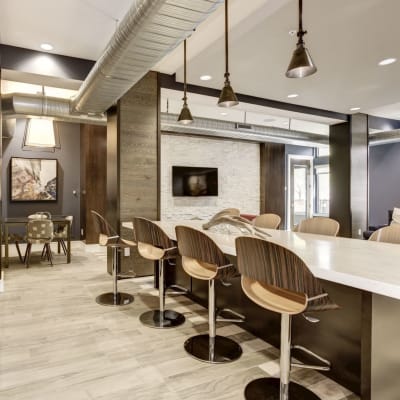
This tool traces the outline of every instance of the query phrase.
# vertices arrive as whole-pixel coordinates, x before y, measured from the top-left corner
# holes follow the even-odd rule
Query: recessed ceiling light
[[[389,58],[381,60],[378,64],[380,66],[384,66],[389,65],[396,62],[398,60],[395,58]]]
[[[53,46],[51,44],[47,43],[43,43],[39,46],[44,50],[49,51],[53,50]]]
[[[200,75],[200,80],[205,81],[211,80],[212,78],[212,76],[208,75],[202,75],[201,77]]]
[[[357,111],[361,109],[360,107],[354,107],[350,108],[350,111]]]
[[[225,116],[229,114],[226,112],[221,112],[220,115]]]
[[[286,97],[291,98],[295,98],[299,96],[298,94],[294,93],[292,94],[290,94]]]

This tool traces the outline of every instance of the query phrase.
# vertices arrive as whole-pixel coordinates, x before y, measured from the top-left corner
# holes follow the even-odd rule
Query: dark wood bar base
[[[292,335],[292,343],[304,346],[330,361],[332,365],[331,371],[322,373],[367,400],[371,398],[371,319],[372,308],[371,293],[326,281],[322,281],[323,286],[333,300],[340,306],[339,310],[308,314],[321,320],[317,323],[311,323],[300,315],[293,318]],[[239,277],[230,280],[231,286],[227,287],[216,281],[217,305],[219,309],[230,308],[246,316],[246,321],[240,324],[243,328],[274,346],[279,347],[280,341],[280,315],[268,311],[256,305],[247,298],[242,291]],[[188,297],[197,302],[207,307],[207,284],[202,281],[190,278],[182,269],[178,258],[176,267],[166,269],[168,284],[175,283],[189,289]],[[311,362],[299,353],[295,356],[303,362]]]

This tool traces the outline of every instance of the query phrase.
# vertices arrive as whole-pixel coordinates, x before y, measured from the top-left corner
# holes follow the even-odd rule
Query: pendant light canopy
[[[183,105],[182,109],[178,118],[178,122],[184,125],[187,125],[192,123],[193,122],[193,118],[187,104],[187,82],[186,61],[186,38],[184,41],[184,90]]]
[[[293,53],[286,75],[289,78],[302,78],[314,74],[317,70],[316,66],[315,66],[308,50],[305,46],[303,39],[303,36],[308,32],[303,30],[302,19],[302,0],[299,0],[299,29],[297,33],[298,39],[297,46]]]
[[[231,86],[229,78],[230,75],[229,70],[229,52],[228,45],[229,47],[228,38],[228,0],[225,0],[225,68],[225,75],[224,73],[225,81],[224,86],[219,97],[218,106],[223,107],[231,107],[240,104]]]

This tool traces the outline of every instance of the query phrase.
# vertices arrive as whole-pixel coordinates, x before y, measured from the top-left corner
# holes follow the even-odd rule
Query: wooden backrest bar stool
[[[261,228],[272,229],[278,229],[281,222],[281,218],[279,215],[271,213],[265,213],[267,214],[262,214],[255,217],[252,222],[254,226]]]
[[[384,227],[373,232],[369,239],[371,241],[376,241],[396,244],[400,244],[400,224],[394,223],[396,224],[389,225],[391,226]]]
[[[146,312],[140,316],[140,321],[146,326],[154,328],[170,328],[178,326],[184,323],[185,319],[184,315],[175,311],[165,309],[165,260],[171,260],[176,258],[177,254],[177,248],[174,243],[159,226],[151,221],[144,218],[135,217],[133,221],[136,239],[138,246],[138,251],[141,256],[146,259],[158,262],[158,276],[159,298],[159,309]]]
[[[254,302],[265,309],[281,314],[280,375],[280,379],[274,378],[263,378],[252,381],[246,386],[245,395],[246,400],[275,399],[285,400],[290,399],[320,399],[313,392],[296,383],[290,383],[290,371],[292,366],[310,368],[328,371],[331,363],[301,346],[291,346],[291,320],[293,315],[301,314],[308,311],[322,311],[339,308],[330,298],[302,260],[295,254],[283,246],[260,239],[248,237],[238,237],[236,241],[237,263],[239,271],[242,275],[241,281],[244,293]],[[291,363],[291,351],[294,347],[316,358],[322,365],[307,365],[299,363]]]
[[[340,224],[336,220],[326,217],[313,217],[301,221],[298,225],[293,228],[293,231],[297,232],[315,234],[331,236],[337,236],[340,228]]]
[[[211,363],[224,363],[233,361],[237,359],[241,356],[242,352],[241,346],[231,339],[222,336],[216,335],[216,322],[215,279],[226,279],[236,274],[236,269],[225,256],[216,244],[205,234],[197,230],[183,226],[175,227],[178,244],[178,248],[182,258],[182,266],[186,273],[192,277],[198,279],[208,281],[208,292],[209,333],[194,336],[185,341],[184,348],[190,355],[199,360]]]
[[[122,292],[118,292],[118,288],[119,260],[120,260],[119,253],[125,248],[135,247],[136,243],[122,239],[105,219],[105,218],[95,211],[91,210],[92,215],[95,223],[95,228],[99,236],[99,244],[108,248],[111,248],[112,252],[112,265],[113,287],[113,291],[111,292],[104,293],[96,297],[96,302],[101,305],[110,306],[122,306],[130,304],[134,301],[134,297],[130,294]]]

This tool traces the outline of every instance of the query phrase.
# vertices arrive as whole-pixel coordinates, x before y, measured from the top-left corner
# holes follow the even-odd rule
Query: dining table
[[[2,265],[7,268],[9,265],[9,240],[10,228],[15,227],[25,227],[31,219],[27,217],[7,217],[2,219],[1,222],[3,235],[4,253],[4,257],[1,257],[2,261]],[[55,225],[62,226],[68,225],[66,243],[67,241],[67,263],[71,263],[71,222],[66,215],[51,215],[50,219]]]

